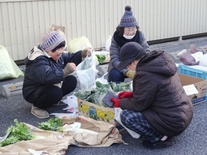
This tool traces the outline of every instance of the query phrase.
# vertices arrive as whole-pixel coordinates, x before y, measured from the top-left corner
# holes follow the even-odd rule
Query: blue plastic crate
[[[179,65],[178,69],[178,73],[187,75],[199,78],[206,79],[207,79],[207,67],[199,66],[193,66]],[[197,69],[198,68],[200,69]]]

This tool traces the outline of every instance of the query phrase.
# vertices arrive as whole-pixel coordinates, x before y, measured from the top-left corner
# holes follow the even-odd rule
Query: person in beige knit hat
[[[40,45],[36,46],[35,45],[28,55],[24,60],[26,67],[23,85],[23,96],[26,101],[32,104],[31,113],[35,116],[39,118],[49,118],[49,113],[45,110],[54,104],[56,104],[61,100],[64,95],[71,93],[75,89],[77,84],[77,80],[75,76],[69,74],[75,71],[77,66],[87,55],[91,57],[91,51],[89,48],[76,52],[77,53],[64,52],[65,45],[66,43],[64,37],[57,31],[51,31],[44,36]]]

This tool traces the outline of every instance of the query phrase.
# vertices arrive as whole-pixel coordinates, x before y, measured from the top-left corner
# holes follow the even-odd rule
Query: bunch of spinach
[[[31,130],[23,123],[17,121],[19,120],[15,119],[14,121],[15,125],[13,127],[13,125],[8,128],[6,132],[7,132],[8,135],[6,139],[3,140],[0,144],[1,147],[4,146],[15,143],[19,141],[26,140],[30,140],[34,138],[34,135],[33,137]]]
[[[127,91],[128,91],[132,88],[130,88],[131,83],[123,83],[125,82],[117,83],[111,82],[109,83],[114,92]]]
[[[45,130],[49,130],[62,132],[63,131],[62,124],[62,120],[60,118],[56,117],[54,118],[50,118],[47,122],[43,122],[39,123],[39,128]]]
[[[106,56],[104,55],[100,55],[96,54],[96,56],[98,60],[98,61],[101,65],[102,62],[103,64],[106,58]]]
[[[104,84],[98,81],[96,81],[96,88],[91,90],[86,91],[80,90],[79,91],[74,93],[75,96],[83,100],[94,103],[100,106],[105,106],[105,105],[102,100],[106,94],[110,91],[116,93],[120,92],[121,91],[129,91],[131,83],[124,83],[126,82],[118,83],[119,84],[112,82],[107,83],[109,84]]]

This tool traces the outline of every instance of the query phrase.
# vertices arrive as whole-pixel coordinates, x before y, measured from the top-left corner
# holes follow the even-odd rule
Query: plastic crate
[[[179,65],[178,69],[178,73],[187,75],[199,78],[206,79],[207,79],[207,67],[197,65],[193,66]]]

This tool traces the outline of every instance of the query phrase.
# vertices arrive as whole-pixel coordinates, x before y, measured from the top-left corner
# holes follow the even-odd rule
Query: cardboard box
[[[119,125],[114,119],[114,114],[115,116],[114,109],[115,108],[109,108],[101,106],[95,104],[78,98],[78,103],[79,113],[85,116],[88,116],[96,120],[100,120],[119,126]],[[207,80],[190,76],[182,74],[178,74],[180,78],[181,82],[183,86],[192,85],[194,85],[198,92],[197,94],[189,95],[188,96],[194,105],[206,102],[207,98]]]
[[[78,98],[78,102],[79,114],[81,114],[85,116],[89,116],[89,117],[94,119],[97,120],[101,120],[107,122],[111,124],[117,125],[117,123],[114,119],[115,114],[114,113],[114,108],[109,108],[97,105],[93,103],[83,100],[82,100]]]
[[[207,98],[207,80],[203,79],[190,76],[182,74],[178,74],[180,78],[181,82],[183,86],[190,85],[194,85],[198,92],[197,94],[189,95],[188,96],[191,100],[194,105],[197,104],[198,104],[206,102]]]

